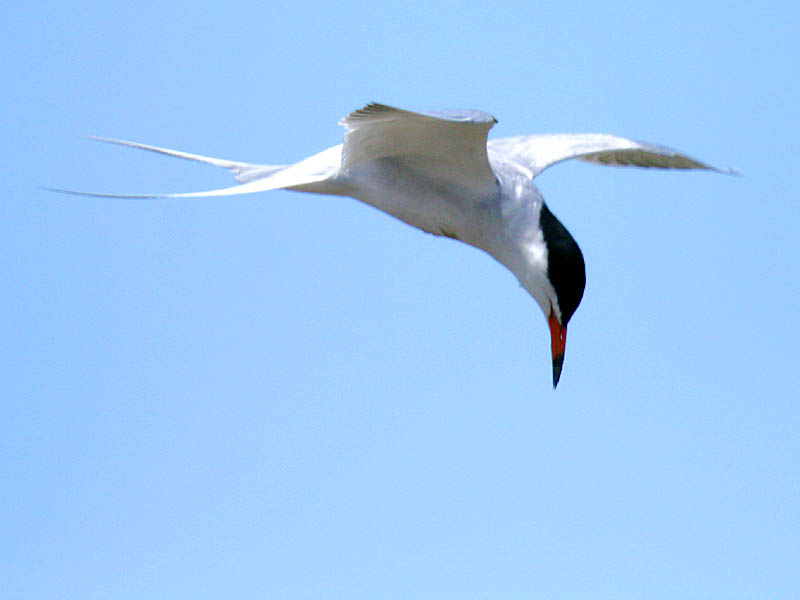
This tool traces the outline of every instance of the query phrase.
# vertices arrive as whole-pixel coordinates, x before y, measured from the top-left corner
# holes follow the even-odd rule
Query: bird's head
[[[534,295],[546,316],[550,328],[553,371],[553,387],[557,387],[563,365],[566,340],[567,324],[580,303],[584,292],[585,284],[585,266],[582,253],[574,239],[567,230],[548,208],[546,204],[542,203],[539,219],[539,226],[542,232],[546,255],[546,275],[549,285],[544,297],[541,293]]]

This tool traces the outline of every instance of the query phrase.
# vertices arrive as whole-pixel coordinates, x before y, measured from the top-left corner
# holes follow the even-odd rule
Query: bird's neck
[[[544,203],[540,193],[527,177],[511,177],[501,181],[500,209],[501,213],[499,223],[500,235],[490,236],[483,249],[514,273],[523,288],[537,301],[545,315],[549,314],[551,303],[555,296],[555,292],[548,278],[547,271],[548,254],[543,232],[539,225],[540,214]]]

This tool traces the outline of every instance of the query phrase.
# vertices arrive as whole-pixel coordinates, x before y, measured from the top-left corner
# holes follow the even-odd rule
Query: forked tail
[[[90,136],[93,140],[135,148],[224,168],[232,172],[239,184],[231,187],[208,191],[181,193],[143,194],[119,194],[88,192],[48,187],[44,188],[55,192],[93,197],[131,199],[181,198],[212,197],[245,194],[278,189],[288,189],[321,193],[337,193],[333,184],[327,184],[338,170],[341,158],[341,146],[334,147],[292,165],[261,165],[208,157],[144,144],[107,138]]]

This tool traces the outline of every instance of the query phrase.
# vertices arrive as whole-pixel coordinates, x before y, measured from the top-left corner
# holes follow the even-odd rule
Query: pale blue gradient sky
[[[0,586],[6,599],[377,598],[798,598],[800,594],[798,237],[799,24],[797,3],[571,3],[567,6],[504,3],[226,3],[7,3],[0,9],[2,162],[0,331],[5,358],[0,363]],[[552,392],[547,325],[538,307],[505,269],[475,249],[413,230],[355,201],[282,192],[198,201],[118,201],[53,195],[36,188],[44,184],[111,192],[195,191],[231,184],[225,171],[86,141],[79,134],[105,135],[249,162],[288,163],[340,142],[338,118],[372,99],[412,109],[479,108],[499,118],[493,136],[560,131],[602,131],[669,145],[714,164],[739,167],[745,177],[607,168],[577,163],[560,164],[537,180],[553,211],[579,241],[587,261],[587,295],[571,323],[562,383]]]

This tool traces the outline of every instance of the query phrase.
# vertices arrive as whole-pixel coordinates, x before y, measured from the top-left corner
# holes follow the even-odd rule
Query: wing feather
[[[462,184],[480,186],[494,184],[494,175],[489,164],[486,145],[489,130],[497,122],[492,116],[479,111],[412,112],[372,102],[363,108],[353,112],[339,122],[346,128],[342,159],[342,169],[349,169],[363,162],[392,157],[408,159],[419,169],[424,168],[431,177],[456,181]]]
[[[598,164],[617,166],[635,166],[649,168],[676,169],[702,169],[731,174],[738,174],[737,170],[718,168],[700,161],[669,147],[647,143],[606,134],[545,134],[518,136],[488,141],[489,150],[529,169],[533,178],[549,167],[565,160],[574,158]]]

